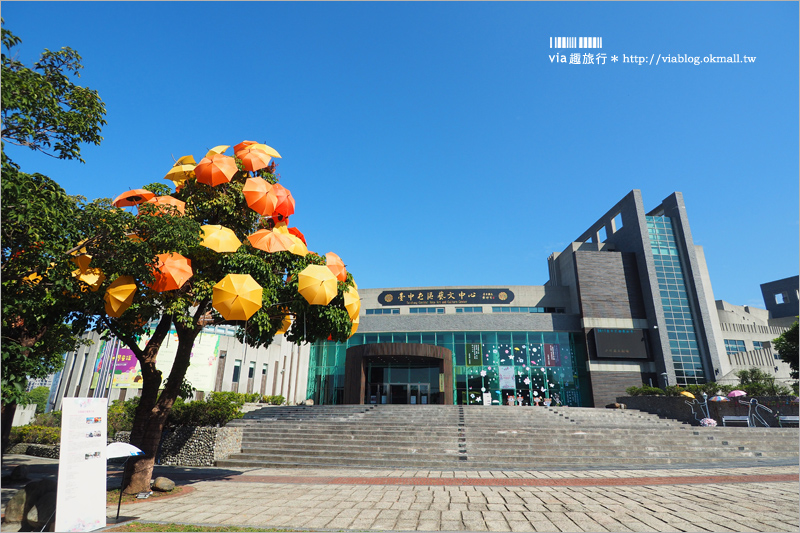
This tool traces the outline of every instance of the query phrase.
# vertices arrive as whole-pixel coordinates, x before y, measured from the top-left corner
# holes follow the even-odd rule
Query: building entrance
[[[423,405],[431,403],[430,388],[430,383],[370,383],[368,387],[368,395],[364,402],[366,404],[409,404],[414,405],[418,404]]]

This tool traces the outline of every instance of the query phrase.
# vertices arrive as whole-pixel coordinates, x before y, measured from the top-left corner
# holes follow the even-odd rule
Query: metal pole
[[[113,366],[110,373],[110,377],[108,382],[107,391],[108,403],[110,403],[111,396],[110,392],[113,387],[113,382],[118,359],[119,349],[119,340],[115,338],[116,349],[113,353]]]

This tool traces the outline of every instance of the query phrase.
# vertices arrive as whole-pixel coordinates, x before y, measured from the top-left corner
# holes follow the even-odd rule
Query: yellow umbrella
[[[360,312],[361,302],[357,289],[350,287],[344,294],[344,303],[345,307],[348,312],[351,321],[357,321]]]
[[[267,145],[259,143],[255,143],[248,146],[248,148],[253,149],[259,149],[265,152],[270,156],[276,158],[281,158],[278,152],[273,148]]]
[[[92,256],[87,254],[82,254],[71,258],[70,261],[74,263],[77,267],[78,266],[80,271],[84,271],[88,270],[91,260]]]
[[[337,282],[336,278],[333,274],[326,266],[316,265],[309,265],[298,274],[298,292],[312,305],[327,305],[337,295]]]
[[[247,320],[262,307],[262,299],[263,291],[261,286],[248,274],[228,274],[213,287],[213,293],[212,306],[227,320]]]
[[[119,318],[122,314],[132,303],[134,295],[137,289],[134,278],[130,276],[121,276],[109,286],[104,297],[106,314],[115,318]]]
[[[195,178],[194,170],[196,166],[196,163],[192,155],[189,155],[179,158],[165,176],[164,179],[173,181],[177,186],[181,184],[186,180]]]
[[[359,319],[352,321],[352,327],[350,337],[351,337],[357,332],[359,325]]]
[[[86,270],[78,269],[72,272],[72,276],[75,277],[84,283],[88,285],[92,292],[96,292],[100,287],[105,279],[105,276],[101,269],[97,268],[91,268]]]
[[[305,257],[308,253],[306,245],[299,238],[292,234],[287,234],[286,237],[290,239],[293,244],[289,246],[288,251],[293,254]]]
[[[291,326],[292,322],[292,318],[291,316],[287,314],[288,315],[284,315],[280,328],[276,333],[276,335],[282,334],[286,333]]]
[[[213,155],[224,154],[224,152],[231,146],[227,145],[218,145],[208,151],[205,157],[210,159]]]
[[[694,400],[695,396],[693,394],[687,391],[683,391],[679,394],[686,397],[693,398]]]
[[[242,243],[231,229],[218,225],[204,225],[200,227],[203,232],[203,238],[201,245],[220,253],[229,252],[236,252]]]

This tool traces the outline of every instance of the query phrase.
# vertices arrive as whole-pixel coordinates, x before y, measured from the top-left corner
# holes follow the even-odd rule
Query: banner
[[[515,389],[515,370],[513,366],[500,366],[499,369],[499,388],[504,389]]]
[[[561,367],[560,354],[560,346],[557,344],[544,344],[545,366],[548,367]]]
[[[57,486],[55,531],[92,531],[106,527],[106,468],[107,398],[76,398],[64,397],[62,403],[61,436]]]
[[[202,391],[213,391],[218,361],[220,335],[201,333],[195,341],[190,357],[190,365],[187,370],[185,378],[196,389]],[[123,346],[119,351],[116,364],[113,388],[142,388],[141,370],[133,351]],[[178,342],[177,334],[172,331],[163,342],[156,360],[156,368],[161,371],[164,377],[168,376],[176,357]],[[143,348],[146,344],[150,337],[145,335],[138,345]]]

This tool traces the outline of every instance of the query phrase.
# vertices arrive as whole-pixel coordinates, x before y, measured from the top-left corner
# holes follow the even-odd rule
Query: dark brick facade
[[[574,254],[577,274],[581,312],[583,317],[593,317],[627,319],[642,319],[646,317],[635,254],[603,251],[579,251]]]

